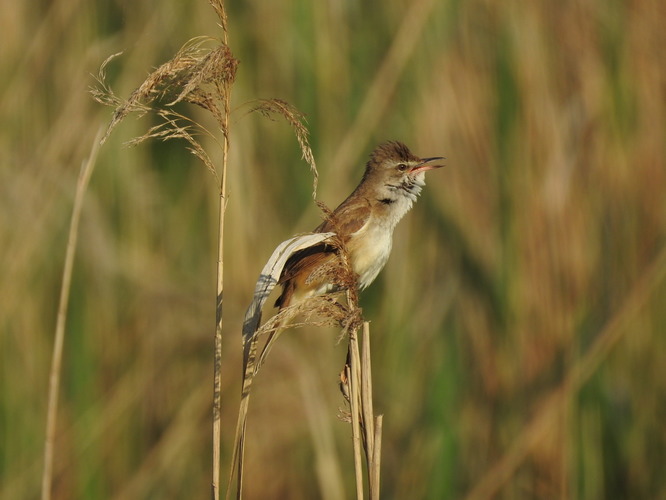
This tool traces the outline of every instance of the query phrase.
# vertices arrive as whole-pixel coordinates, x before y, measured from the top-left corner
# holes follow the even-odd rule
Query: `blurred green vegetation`
[[[495,2],[442,0],[342,1],[249,1],[228,3],[231,48],[241,61],[233,97],[224,309],[225,329],[223,407],[225,464],[229,459],[240,379],[240,323],[259,270],[278,241],[319,224],[319,212],[310,199],[311,178],[288,126],[246,114],[251,98],[283,98],[306,113],[321,177],[319,198],[333,208],[358,182],[367,153],[381,140],[401,139],[421,156],[446,155],[448,168],[430,174],[422,199],[397,230],[392,256],[380,279],[361,297],[365,315],[372,323],[376,411],[385,414],[382,498],[666,498],[666,367],[666,195],[666,66],[664,62],[666,3],[654,1]],[[215,294],[216,187],[213,177],[176,143],[123,148],[121,143],[143,132],[150,123],[129,117],[102,148],[84,208],[67,329],[56,454],[55,498],[207,498],[210,481],[210,420]],[[37,498],[39,490],[51,349],[66,238],[76,177],[98,130],[111,116],[86,94],[103,59],[124,50],[108,69],[117,93],[126,95],[192,36],[220,34],[208,2],[117,0],[108,3],[28,0],[0,5],[0,128],[0,282],[0,498]],[[345,356],[332,329],[284,335],[257,381],[250,413],[246,477],[247,498],[334,499],[353,496],[353,474],[348,427],[335,417],[342,403],[335,381]]]

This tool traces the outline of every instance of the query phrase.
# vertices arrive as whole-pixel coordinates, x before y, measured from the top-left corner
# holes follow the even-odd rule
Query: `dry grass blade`
[[[42,479],[42,500],[49,500],[51,496],[53,465],[54,443],[57,417],[58,399],[66,320],[71,287],[71,281],[78,237],[78,231],[84,196],[95,164],[102,134],[101,128],[95,139],[87,161],[82,165],[77,184],[71,219],[62,279],[53,350],[50,376],[44,456],[44,463]]]
[[[305,115],[293,106],[285,101],[278,99],[259,99],[250,112],[258,112],[269,118],[276,114],[282,116],[290,125],[296,135],[301,151],[303,159],[307,162],[313,175],[313,191],[312,196],[316,199],[316,195],[318,180],[318,173],[314,157],[309,142],[309,132],[305,125]]]
[[[379,500],[380,496],[380,482],[381,460],[381,447],[382,439],[383,415],[379,415],[375,418],[374,427],[374,446],[371,466],[369,472],[370,496],[372,500]]]

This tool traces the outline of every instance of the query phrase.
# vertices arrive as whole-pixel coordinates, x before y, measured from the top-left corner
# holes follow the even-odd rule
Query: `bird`
[[[287,260],[276,285],[281,285],[281,292],[274,305],[280,310],[302,303],[312,297],[345,290],[350,284],[344,273],[329,272],[340,263],[341,245],[344,250],[354,276],[353,282],[358,291],[365,289],[375,280],[390,256],[394,229],[407,212],[411,209],[425,185],[425,172],[445,166],[438,161],[446,159],[440,156],[421,158],[412,153],[404,143],[397,141],[388,141],[377,146],[370,155],[360,182],[352,192],[313,232],[318,233],[335,233],[340,246],[326,241],[295,253]],[[275,340],[286,327],[282,321],[275,321],[255,364],[254,354],[249,353],[250,343],[245,356],[245,365],[255,374],[263,364]]]
[[[341,291],[352,286],[360,290],[367,288],[376,278],[386,263],[391,252],[394,229],[415,203],[425,184],[425,172],[444,166],[438,161],[446,159],[442,157],[421,158],[413,154],[405,144],[397,141],[391,141],[380,144],[371,153],[360,182],[353,192],[312,232],[317,233],[336,233],[335,244],[328,239],[321,243],[293,253],[286,261],[277,283],[282,289],[275,303],[280,312],[291,306],[296,306],[314,296]],[[275,340],[288,325],[284,325],[276,318],[260,353],[257,352],[257,331],[251,328],[248,336],[244,337],[243,374],[240,405],[232,465],[232,473],[237,466],[239,491],[242,481],[245,430],[251,385]],[[261,309],[257,313],[251,305],[246,316],[246,324],[258,326],[261,320]],[[353,280],[346,279],[347,273],[329,272],[344,261],[345,269],[351,268]]]
[[[358,291],[367,288],[376,278],[385,265],[391,253],[393,232],[398,223],[413,206],[425,185],[425,172],[442,167],[438,162],[445,157],[433,157],[421,158],[414,155],[404,143],[397,141],[388,141],[376,147],[367,161],[361,181],[353,191],[313,232],[317,233],[334,232],[346,249],[351,267],[356,277]],[[331,282],[329,273],[317,273],[320,269],[337,257],[339,249],[327,243],[323,243],[296,253],[287,260],[278,282],[283,288],[274,305],[280,309],[299,303],[313,296],[340,291],[345,284]]]

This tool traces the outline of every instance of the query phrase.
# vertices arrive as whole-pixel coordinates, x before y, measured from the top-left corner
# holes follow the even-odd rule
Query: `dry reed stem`
[[[372,462],[369,473],[370,495],[371,500],[379,500],[380,496],[380,482],[381,460],[381,450],[383,421],[383,415],[379,415],[375,418],[374,427],[374,446],[372,458]]]
[[[366,442],[366,458],[369,468],[372,464],[374,445],[374,420],[372,394],[371,363],[370,354],[370,331],[368,322],[364,322],[363,326],[362,347],[361,361],[360,365],[361,371],[361,377],[362,415],[365,428]]]
[[[363,483],[362,455],[361,432],[361,418],[362,420],[360,405],[360,363],[356,330],[352,330],[349,334],[349,357],[350,363],[346,368],[347,377],[349,389],[353,450],[355,475],[356,481],[356,496],[357,500],[363,500],[364,496]]]
[[[380,477],[379,470],[380,460],[375,448],[376,432],[372,398],[372,388],[369,323],[362,320],[361,310],[358,305],[358,290],[356,286],[350,286],[346,291],[349,310],[349,317],[345,330],[348,334],[348,362],[344,371],[346,377],[347,391],[342,393],[348,398],[350,409],[357,499],[363,499],[363,474],[361,445],[364,445],[368,477],[369,495],[371,499],[379,499],[379,491]],[[351,270],[348,252],[345,250],[339,255],[346,269]],[[363,356],[359,353],[358,332],[361,326],[364,334],[363,345]],[[381,441],[381,434],[377,437]]]
[[[212,473],[211,494],[213,500],[219,500],[220,494],[221,446],[221,418],[222,354],[222,312],[224,285],[223,277],[224,273],[224,225],[227,202],[227,175],[229,144],[229,124],[231,87],[235,77],[237,62],[232,56],[228,59],[233,61],[233,78],[225,78],[223,74],[219,81],[224,88],[216,87],[223,97],[223,113],[220,125],[223,132],[223,139],[222,174],[220,182],[219,201],[218,247],[216,299],[216,322],[214,344],[214,376],[212,442]],[[226,11],[222,0],[209,0],[218,15],[224,39],[222,47],[228,49],[228,36],[226,19]],[[195,88],[191,86],[184,88],[178,99],[182,99]],[[219,69],[214,66],[207,69],[208,73],[215,74]],[[217,117],[215,105],[208,108]],[[213,64],[220,61],[211,60]],[[199,80],[204,81],[202,76]]]
[[[222,313],[224,284],[223,280],[224,266],[224,244],[224,224],[226,209],[226,177],[228,150],[228,139],[225,133],[223,144],[223,171],[219,196],[218,235],[218,247],[216,289],[216,322],[214,338],[214,375],[212,445],[212,499],[219,500],[220,474],[221,462],[220,458],[221,446],[221,400],[222,372],[221,368],[222,360]]]
[[[41,496],[42,500],[50,500],[53,477],[53,463],[55,434],[57,425],[58,400],[67,311],[71,288],[71,281],[78,238],[78,232],[84,197],[96,161],[101,139],[103,135],[103,129],[100,129],[95,138],[88,158],[82,165],[77,182],[73,208],[71,218],[64,264],[55,332],[49,383],[48,401],[44,453],[44,459]]]
[[[375,417],[373,405],[373,392],[371,363],[370,330],[369,323],[364,321],[362,342],[361,363],[362,399],[364,430],[366,438],[366,458],[368,469],[368,474],[369,496],[371,500],[378,500],[380,489],[380,476],[382,416]]]
[[[368,478],[368,491],[370,500],[378,500],[380,493],[381,436],[383,416],[374,417],[372,398],[372,387],[370,345],[370,330],[368,322],[363,322],[363,328],[362,350],[359,354],[358,335],[358,329],[349,332],[348,359],[349,364],[345,368],[345,373],[347,377],[349,398],[357,492],[357,498],[363,498],[363,474],[361,445],[364,446]]]

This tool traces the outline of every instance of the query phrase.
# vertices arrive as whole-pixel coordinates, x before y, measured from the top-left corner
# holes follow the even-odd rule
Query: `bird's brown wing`
[[[323,243],[303,250],[294,254],[287,261],[278,282],[284,289],[274,305],[277,307],[285,307],[290,304],[292,295],[296,289],[308,285],[306,282],[315,271],[335,257],[338,250],[332,245]],[[351,203],[347,201],[343,202],[314,232],[334,232],[344,237],[342,241],[346,243],[350,235],[362,228],[366,223],[370,215],[370,205],[367,200],[363,199]]]
[[[310,273],[314,269],[318,267],[325,262],[335,254],[336,250],[332,245],[321,244],[313,246],[293,254],[287,261],[279,279],[278,284],[283,284],[297,276]]]
[[[345,200],[322,224],[315,229],[315,232],[333,232],[344,236],[345,244],[350,235],[361,229],[367,222],[370,216],[371,210],[371,206],[369,200],[365,198],[357,198],[350,201],[350,199]]]
[[[281,308],[290,305],[292,295],[296,289],[301,287],[306,286],[306,282],[314,270],[320,267],[330,259],[335,257],[336,252],[336,248],[331,245],[321,244],[303,250],[295,253],[288,259],[282,272],[278,283],[284,287],[281,294],[274,305]]]

